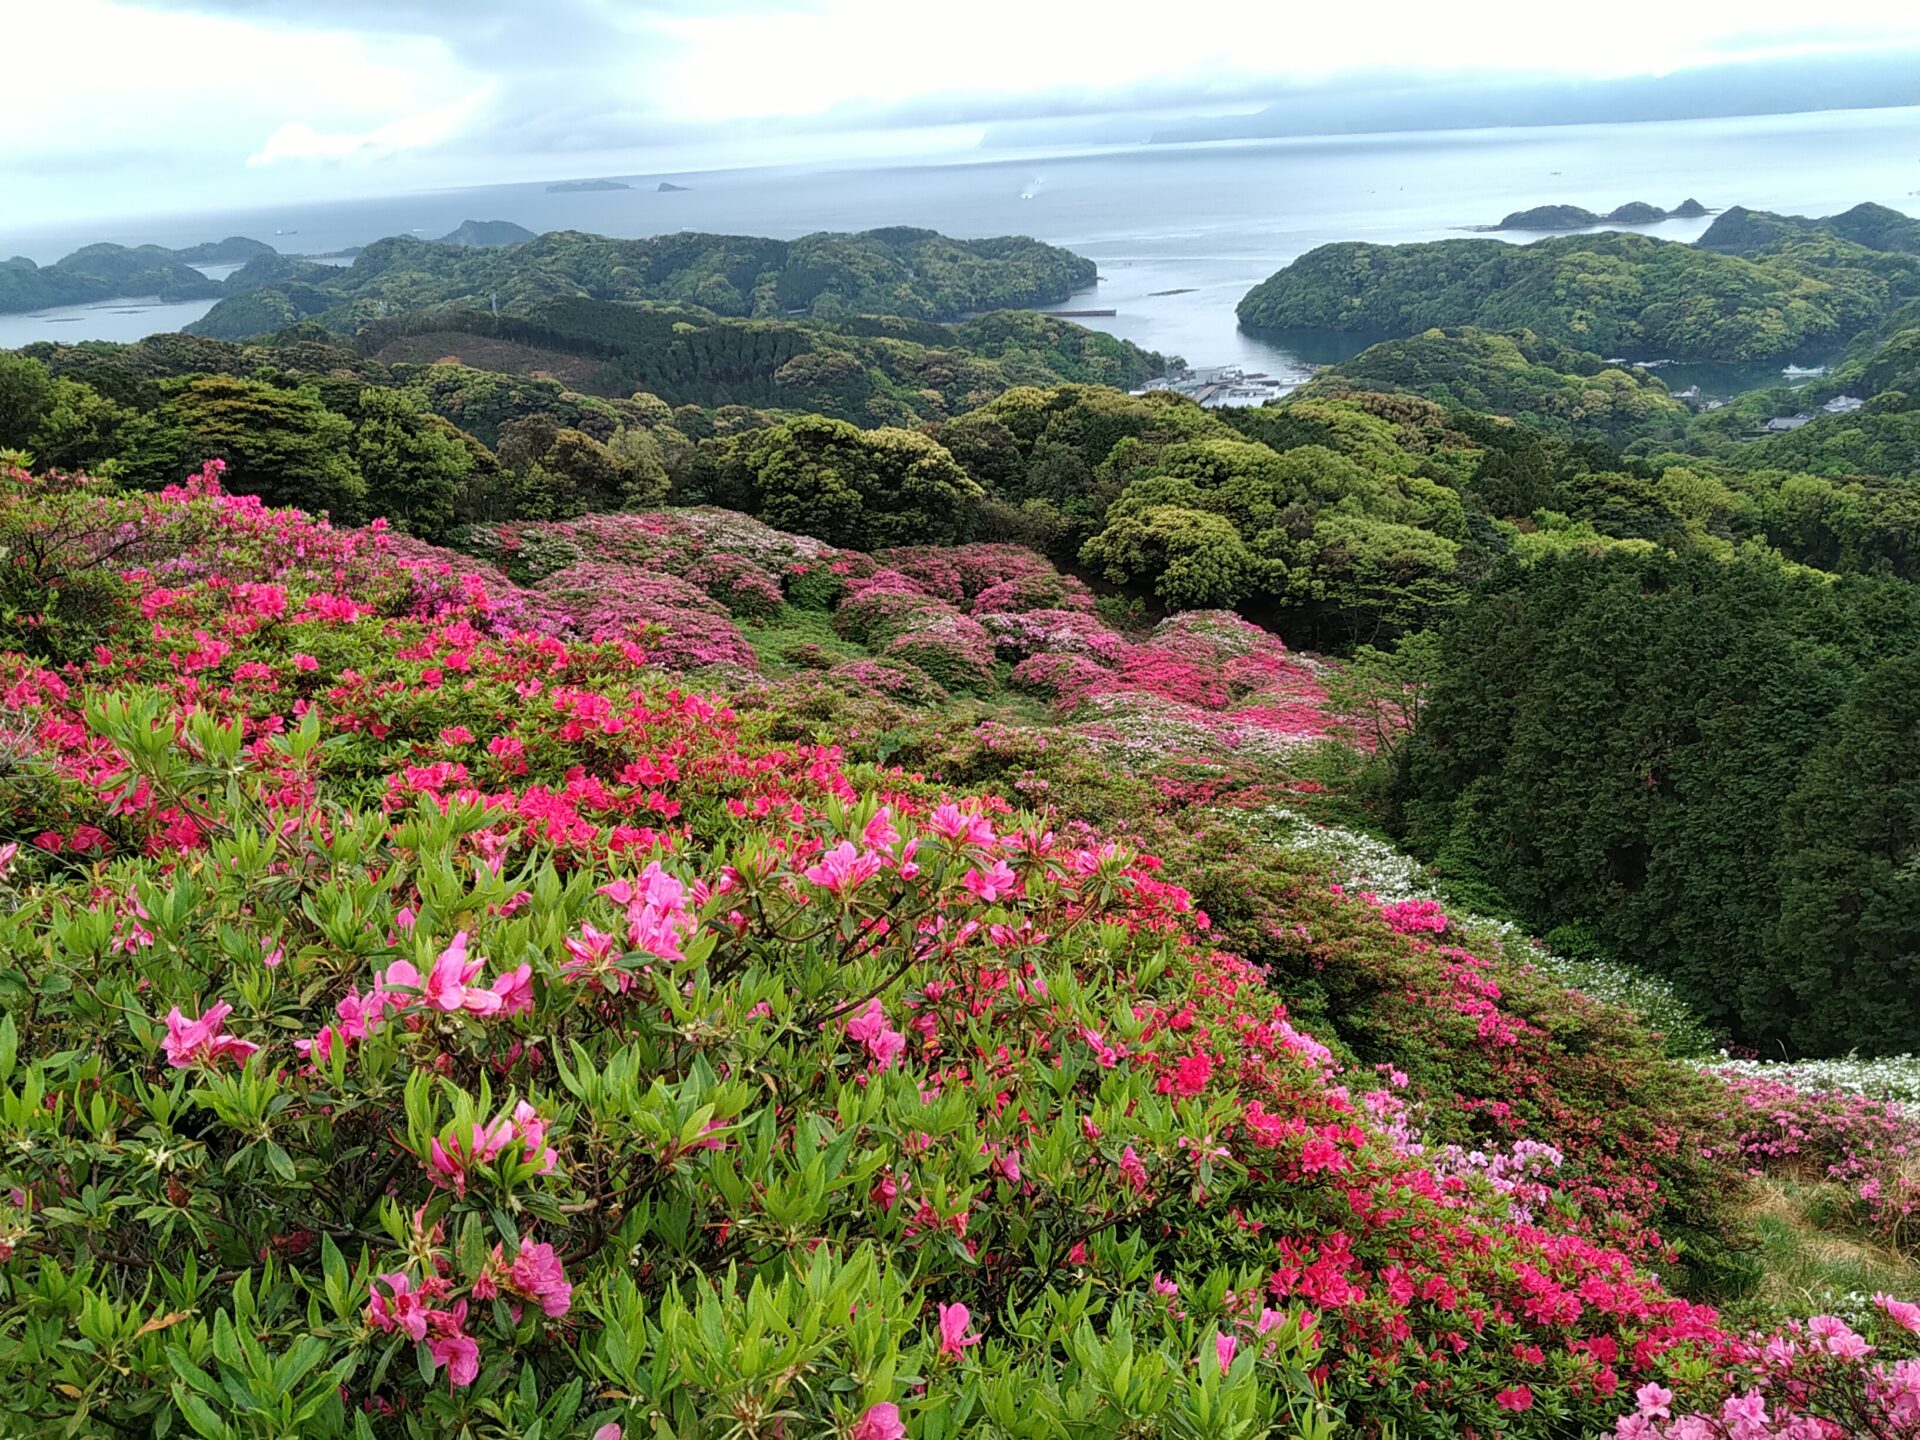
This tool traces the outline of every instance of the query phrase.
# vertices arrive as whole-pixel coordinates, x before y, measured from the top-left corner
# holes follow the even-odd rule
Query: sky
[[[0,130],[0,189],[12,214],[46,223],[339,198],[498,182],[965,152],[996,122],[1135,111],[1174,116],[1252,110],[1288,92],[1395,69],[1440,80],[1564,74],[1599,78],[1651,74],[1724,61],[1920,46],[1920,8],[1910,0],[1855,0],[1842,10],[1791,0],[1611,0],[1602,7],[1537,0],[1371,0],[1361,11],[1349,6],[1180,7],[1154,0],[571,0],[0,0],[0,31],[12,56],[8,118]]]

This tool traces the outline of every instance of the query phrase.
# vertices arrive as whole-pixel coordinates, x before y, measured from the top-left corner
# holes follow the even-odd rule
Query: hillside
[[[651,239],[620,240],[574,232],[554,232],[501,248],[449,245],[393,236],[365,247],[350,266],[303,271],[298,283],[269,286],[217,307],[193,327],[194,332],[234,340],[311,317],[344,334],[378,313],[457,303],[477,309],[517,313],[556,297],[691,304],[728,317],[809,315],[825,319],[869,313],[938,321],[959,319],[975,312],[1056,303],[1095,284],[1095,266],[1072,253],[1022,237],[956,241],[926,230],[899,227],[848,235],[821,233],[790,241],[684,233]]]
[[[1543,430],[1564,435],[1600,435],[1619,446],[1640,438],[1678,436],[1689,413],[1650,371],[1606,364],[1599,356],[1545,340],[1524,329],[1500,335],[1467,327],[1429,330],[1405,340],[1384,342],[1317,373],[1306,393],[1358,390],[1402,392],[1454,407],[1515,417]]]
[[[1702,248],[1729,254],[1749,255],[1798,236],[1829,235],[1869,249],[1920,254],[1920,221],[1887,207],[1866,202],[1834,216],[1813,218],[1750,210],[1743,206],[1733,206],[1717,217],[1697,243]]]
[[[1249,329],[1312,328],[1409,334],[1434,327],[1525,328],[1551,340],[1610,357],[1733,360],[1800,357],[1831,350],[1920,293],[1920,266],[1835,236],[1807,236],[1797,245],[1747,258],[1643,236],[1611,232],[1546,239],[1522,246],[1491,240],[1453,240],[1392,246],[1347,242],[1312,250],[1247,293],[1238,309],[1241,324]]]
[[[28,311],[122,297],[156,297],[163,301],[180,301],[215,297],[221,293],[220,283],[209,279],[173,252],[157,246],[128,247],[95,243],[42,268],[21,255],[0,264],[0,313]]]
[[[444,1429],[475,1404],[568,1433],[664,1416],[684,1435],[753,1395],[819,1432],[1044,1436],[1076,1414],[1128,1412],[1214,1436],[1410,1432],[1433,1416],[1521,1440],[1606,1431],[1651,1384],[1682,1415],[1756,1392],[1779,1415],[1861,1415],[1884,1438],[1906,1423],[1907,1310],[1862,1302],[1811,1333],[1863,1335],[1807,1385],[1793,1356],[1744,1325],[1808,1334],[1779,1312],[1724,1316],[1706,1301],[1742,1288],[1741,1196],[1783,1102],[1777,1090],[1672,1062],[1636,1015],[1572,992],[1511,934],[1423,896],[1376,893],[1289,811],[1315,794],[1293,765],[1339,718],[1324,668],[1228,615],[1192,614],[1141,636],[1113,630],[1077,583],[1017,547],[854,553],[716,510],[646,512],[476,532],[466,554],[225,496],[217,467],[154,496],[8,472],[0,532],[59,540],[37,582],[15,570],[4,661],[34,767],[9,789],[0,1099],[41,1137],[6,1158],[8,1250],[50,1276],[77,1243],[99,1255],[62,1284],[121,1322],[113,1367],[9,1342],[4,1410],[28,1430],[86,1412],[128,1427],[176,1405],[208,1429],[258,1413],[265,1356],[297,1355],[304,1369],[283,1391],[315,1434],[400,1433],[402,1415]],[[1806,1137],[1852,1136],[1855,1175],[1890,1184],[1914,1132],[1894,1110],[1791,1092]],[[0,1292],[11,1334],[70,1334],[39,1280]],[[222,1287],[156,1299],[145,1286],[225,1261]],[[92,1217],[57,1202],[76,1183],[142,1198]],[[141,542],[98,571],[99,539],[132,524]]]

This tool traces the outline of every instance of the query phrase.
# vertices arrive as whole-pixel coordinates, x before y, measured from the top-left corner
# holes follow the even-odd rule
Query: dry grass
[[[1760,1237],[1763,1278],[1755,1299],[1801,1313],[1826,1308],[1847,1297],[1886,1291],[1905,1296],[1920,1293],[1920,1266],[1896,1251],[1836,1226],[1840,1198],[1837,1187],[1828,1184],[1769,1179],[1758,1182],[1746,1217]]]

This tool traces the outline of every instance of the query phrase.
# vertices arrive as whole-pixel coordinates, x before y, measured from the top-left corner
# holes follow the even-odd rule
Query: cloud
[[[8,43],[18,54],[84,56],[86,103],[73,104],[70,78],[53,64],[17,68],[0,173],[14,210],[90,212],[330,198],[377,188],[392,190],[595,173],[897,153],[929,134],[958,149],[1001,120],[1153,110],[1166,114],[1255,108],[1307,86],[1360,85],[1395,70],[1465,83],[1524,72],[1637,75],[1744,56],[1920,43],[1920,11],[1907,0],[1856,0],[1842,15],[1807,10],[1803,0],[1616,0],[1604,13],[1517,0],[1438,6],[1430,0],[1375,0],[1370,8],[1252,6],[1223,21],[1149,0],[971,0],[963,10],[929,0],[54,0],[6,0]],[[98,160],[164,134],[168,155],[142,179]]]
[[[497,88],[490,83],[446,105],[391,121],[362,132],[340,130],[320,131],[302,122],[287,122],[277,129],[260,149],[246,159],[250,169],[289,161],[368,162],[383,160],[403,152],[429,148],[447,143],[464,132],[471,118],[487,104]]]

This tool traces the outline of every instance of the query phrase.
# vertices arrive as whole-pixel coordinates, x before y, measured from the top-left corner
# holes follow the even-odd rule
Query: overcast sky
[[[1363,5],[1182,6],[1161,0],[486,0],[0,0],[12,95],[0,134],[0,187],[16,222],[188,211],[483,183],[958,149],[997,119],[1144,109],[1177,114],[1254,108],[1291,88],[1392,67],[1451,76],[1555,72],[1595,76],[1653,74],[1720,60],[1920,44],[1920,5],[1913,0],[1856,0],[1842,8],[1798,0],[1611,0],[1593,5],[1537,0],[1373,0]]]

